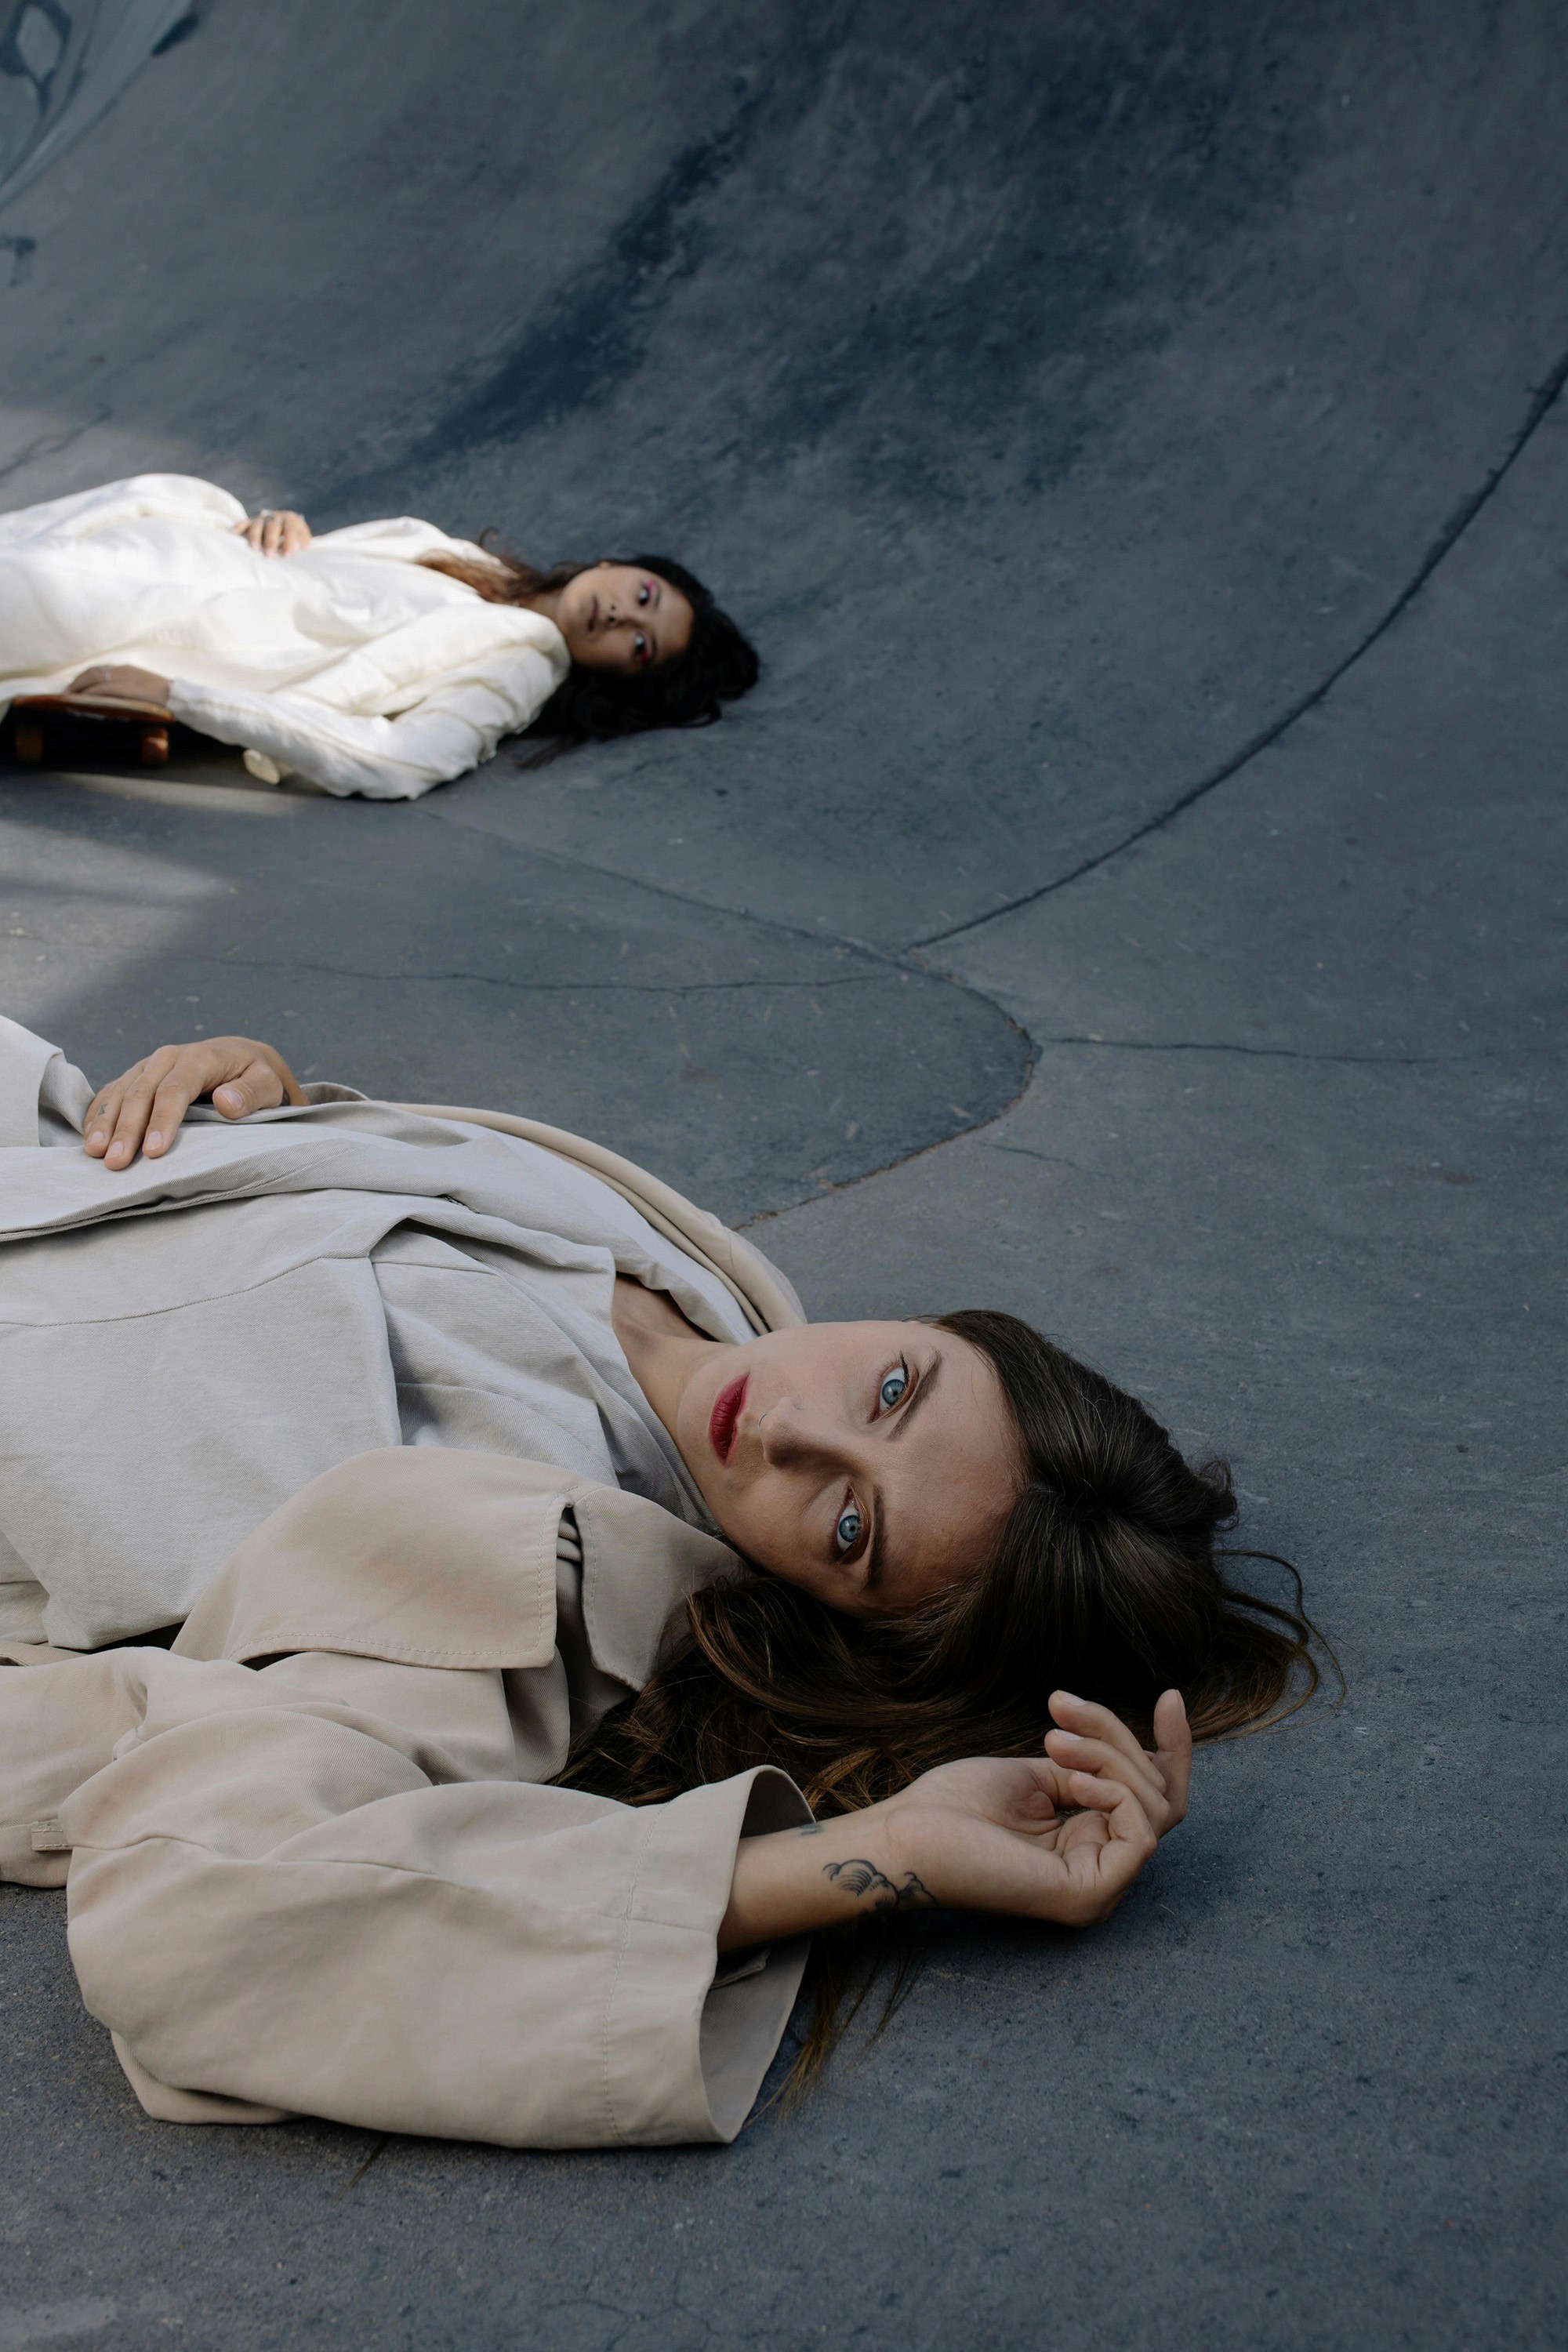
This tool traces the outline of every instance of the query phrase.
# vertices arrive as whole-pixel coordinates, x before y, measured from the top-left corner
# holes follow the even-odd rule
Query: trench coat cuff
[[[290,2111],[240,2099],[177,2088],[160,2082],[146,2071],[116,2032],[110,2034],[115,2054],[143,2110],[155,2120],[184,2124],[270,2125],[292,2119]]]
[[[40,1092],[46,1072],[60,1050],[9,1018],[0,1016],[0,1148],[37,1145],[40,1140],[39,1118]]]
[[[647,1810],[647,1834],[629,1895],[620,1957],[607,2006],[604,2042],[605,2079],[616,2138],[627,2144],[733,2139],[742,2126],[778,2047],[800,1987],[810,1942],[805,1936],[770,1946],[760,1966],[741,1975],[718,1962],[717,1934],[728,1905],[738,1840],[811,1822],[811,1811],[792,1780],[773,1767],[763,1767]],[[671,2058],[678,2050],[680,2081],[671,2083]]]

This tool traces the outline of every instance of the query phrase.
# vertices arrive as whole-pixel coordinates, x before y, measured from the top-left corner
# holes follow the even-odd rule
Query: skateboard
[[[139,730],[141,761],[146,765],[163,765],[168,761],[173,713],[164,707],[139,700],[79,696],[68,694],[20,697],[12,701],[14,749],[17,761],[35,765],[44,758],[46,729],[51,719],[75,724],[85,722]]]

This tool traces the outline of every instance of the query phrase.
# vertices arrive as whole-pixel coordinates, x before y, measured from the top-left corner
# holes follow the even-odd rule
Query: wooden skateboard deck
[[[14,749],[18,761],[36,765],[44,758],[46,730],[50,719],[133,728],[139,731],[141,759],[144,765],[165,765],[169,757],[169,731],[174,714],[162,705],[136,700],[64,694],[16,698],[12,703]]]

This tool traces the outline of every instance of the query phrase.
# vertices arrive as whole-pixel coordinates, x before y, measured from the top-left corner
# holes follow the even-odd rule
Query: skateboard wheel
[[[43,757],[44,742],[42,727],[36,722],[18,721],[15,727],[14,740],[16,756],[19,761],[31,764],[40,762]]]
[[[141,757],[143,764],[153,765],[166,764],[169,758],[169,734],[166,725],[151,725],[142,728],[141,734]]]

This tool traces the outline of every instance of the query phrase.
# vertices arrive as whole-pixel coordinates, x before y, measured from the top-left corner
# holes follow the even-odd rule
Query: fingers
[[[285,556],[300,551],[310,544],[312,535],[303,517],[291,510],[263,509],[259,514],[234,527],[234,535],[241,536],[255,551],[268,557]]]
[[[88,1150],[113,1170],[128,1168],[141,1150],[149,1157],[159,1157],[169,1148],[190,1104],[201,1090],[200,1073],[192,1069],[187,1049],[166,1047],[149,1058],[121,1082],[111,1129],[100,1152],[93,1152],[97,1126],[89,1127]]]
[[[165,703],[169,689],[169,680],[139,667],[129,665],[95,665],[79,674],[67,691],[86,699],[102,699],[110,703],[139,702]]]
[[[1155,1836],[1163,1836],[1176,1823],[1161,1777],[1146,1761],[1135,1766],[1108,1745],[1057,1732],[1047,1736],[1051,1759],[1065,1769],[1069,1791],[1065,1801],[1075,1805],[1082,1801],[1076,1788],[1079,1780],[1093,1780],[1108,1787],[1128,1789],[1142,1809]]]
[[[1131,1731],[1108,1708],[1059,1691],[1051,1696],[1050,1707],[1059,1727],[1047,1735],[1046,1748],[1055,1761],[1072,1768],[1095,1769],[1108,1763],[1115,1776],[1149,1790],[1160,1811],[1156,1825],[1162,1835],[1184,1819],[1188,1799],[1192,1758],[1191,1734],[1179,1692],[1171,1689],[1162,1696],[1155,1711],[1155,1753],[1145,1752]]]
[[[1085,1927],[1110,1916],[1158,1848],[1158,1836],[1142,1804],[1133,1790],[1096,1775],[1074,1772],[1068,1779],[1069,1792],[1084,1806],[1084,1814],[1071,1825],[1058,1851],[1067,1871],[1067,1886],[1054,1897],[1050,1915],[1067,1925]]]
[[[84,1149],[116,1172],[129,1167],[141,1150],[149,1159],[163,1156],[169,1149],[193,1101],[210,1095],[222,1116],[234,1120],[302,1097],[281,1064],[253,1039],[222,1038],[187,1045],[162,1047],[100,1091],[93,1100],[85,1124]]]
[[[180,1049],[169,1045],[148,1056],[100,1093],[89,1108],[85,1131],[85,1148],[89,1155],[100,1160],[116,1171],[130,1165],[146,1137],[153,1103],[161,1085],[175,1065]]]
[[[1171,1689],[1163,1694],[1154,1711],[1153,1728],[1156,1746],[1155,1764],[1164,1776],[1167,1800],[1177,1822],[1184,1818],[1187,1809],[1193,1759],[1193,1741],[1184,1701],[1178,1690]]]
[[[240,1119],[258,1110],[275,1108],[284,1100],[284,1086],[276,1069],[266,1060],[257,1055],[236,1074],[212,1087],[211,1099],[224,1118]]]
[[[1059,1727],[1047,1733],[1044,1746],[1054,1762],[1068,1769],[1108,1773],[1112,1780],[1131,1786],[1139,1795],[1158,1834],[1163,1834],[1181,1816],[1170,1804],[1163,1757],[1147,1755],[1127,1727],[1108,1709],[1059,1692],[1052,1695],[1051,1706]]]
[[[1049,1708],[1055,1722],[1069,1734],[1092,1738],[1110,1744],[1131,1763],[1149,1760],[1133,1734],[1110,1708],[1059,1689],[1050,1695]]]
[[[100,1159],[104,1157],[114,1131],[121,1089],[134,1073],[128,1073],[125,1076],[101,1090],[89,1108],[84,1130],[84,1148],[89,1156]]]

